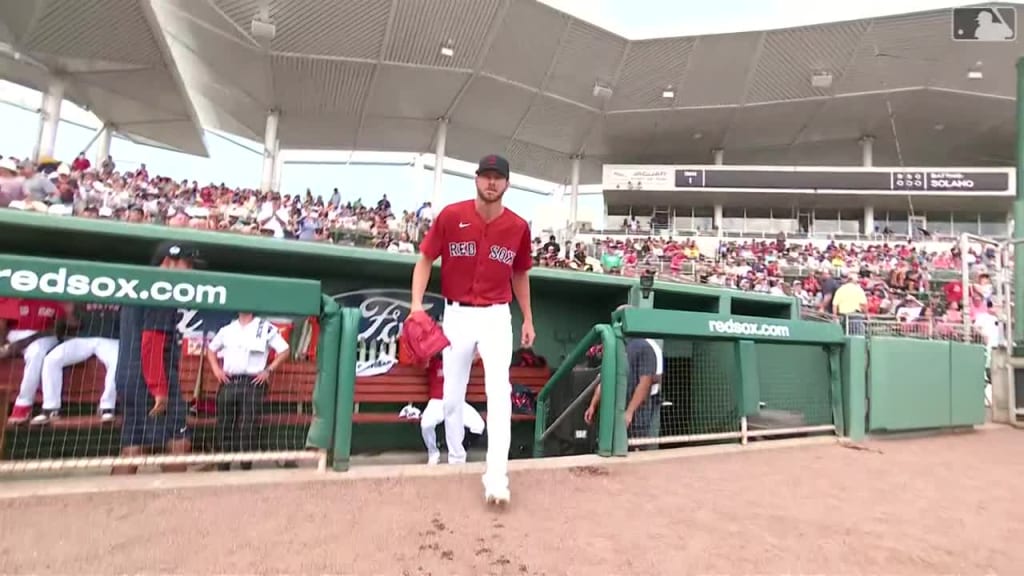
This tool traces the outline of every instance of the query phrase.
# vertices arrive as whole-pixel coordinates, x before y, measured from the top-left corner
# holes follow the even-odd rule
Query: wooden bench
[[[305,425],[312,421],[311,403],[317,375],[317,365],[312,362],[285,362],[272,377],[270,389],[264,400],[278,410],[266,410],[261,420],[264,425]],[[94,357],[85,362],[65,368],[62,395],[62,407],[87,405],[96,406],[104,388],[105,368]],[[197,355],[183,355],[179,367],[179,384],[185,401],[191,404],[194,398],[200,407],[214,402],[219,385],[209,365]],[[20,358],[0,360],[0,406],[4,411],[5,420],[19,389],[24,364]],[[47,425],[56,428],[73,429],[117,425],[120,421],[103,422],[98,415],[91,411],[84,414],[67,414]],[[209,426],[216,422],[215,414],[201,412],[197,415],[189,415],[189,426]],[[42,404],[41,390],[37,395],[36,405]],[[198,377],[202,365],[202,379]],[[200,392],[196,396],[197,385]]]
[[[402,405],[410,403],[424,405],[430,400],[426,373],[424,369],[415,366],[397,365],[385,374],[374,376],[356,378],[353,423],[391,423],[417,420],[400,418],[398,407],[388,412],[365,412],[360,410],[361,404],[387,404]],[[551,371],[546,367],[511,367],[510,378],[513,384],[520,384],[529,388],[535,393],[539,393],[550,377]],[[467,392],[467,402],[474,404],[484,404],[486,400],[483,368],[479,365],[473,367]],[[513,414],[513,421],[532,421],[536,417],[531,414]]]

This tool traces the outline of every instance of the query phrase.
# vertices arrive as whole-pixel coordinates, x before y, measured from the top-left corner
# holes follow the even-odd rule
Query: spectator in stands
[[[288,358],[289,345],[274,324],[251,313],[241,311],[235,320],[220,329],[207,347],[207,359],[220,386],[217,393],[217,410],[216,441],[218,449],[225,452],[252,452],[260,448],[257,426],[262,413],[266,393],[271,383],[271,376]],[[243,461],[240,466],[244,470],[251,469],[252,463]],[[219,470],[230,470],[230,463],[218,464]],[[275,355],[271,361],[271,351]]]
[[[91,168],[91,162],[87,158],[85,152],[80,152],[71,165],[71,172],[83,173]]]
[[[0,298],[0,342],[6,343],[0,350],[0,359],[20,354],[24,363],[19,393],[7,422],[11,424],[22,424],[29,420],[41,380],[45,355],[59,343],[54,333],[57,321],[67,315],[71,306],[65,302],[29,299]]]
[[[285,231],[289,228],[291,218],[287,206],[283,206],[280,195],[274,194],[270,198],[262,207],[258,220],[261,231],[273,236],[275,238],[285,238]]]
[[[867,304],[867,297],[859,281],[859,274],[855,272],[850,272],[845,283],[838,287],[832,297],[831,308],[834,315],[846,319],[849,334],[863,334],[863,323],[859,316],[865,311]]]
[[[12,159],[8,158],[4,158],[0,160],[0,208],[7,207],[13,201],[19,201],[23,198],[22,183],[22,179],[18,175],[18,170],[16,162]]]
[[[142,456],[147,449],[162,447],[170,454],[188,453],[191,448],[187,418],[188,409],[181,392],[179,383],[180,341],[177,328],[178,311],[171,307],[132,307],[122,307],[119,334],[118,366],[115,380],[119,399],[123,408],[123,421],[121,429],[121,456]],[[152,261],[153,265],[169,270],[191,270],[198,263],[199,251],[188,243],[164,242],[157,247]],[[137,472],[137,466],[118,466],[111,471],[115,474],[133,474]],[[166,465],[164,471],[185,471],[185,466]]]
[[[43,412],[32,419],[32,424],[43,425],[60,418],[64,372],[65,368],[85,361],[94,356],[103,364],[105,372],[104,386],[98,407],[102,422],[113,421],[116,401],[115,373],[117,368],[120,324],[120,306],[91,303],[76,303],[66,321],[68,333],[72,335],[56,346],[45,356],[42,369],[43,399]]]

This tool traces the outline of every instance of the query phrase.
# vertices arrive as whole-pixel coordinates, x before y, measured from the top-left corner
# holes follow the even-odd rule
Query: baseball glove
[[[450,345],[449,341],[438,324],[428,315],[423,310],[409,315],[403,325],[401,337],[405,342],[409,350],[418,363],[425,364],[434,356]]]

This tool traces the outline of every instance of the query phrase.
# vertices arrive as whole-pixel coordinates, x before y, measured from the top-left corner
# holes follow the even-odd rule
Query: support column
[[[572,232],[574,238],[578,227],[578,206],[579,186],[581,162],[581,156],[577,155],[572,157],[571,162],[570,197],[569,220],[569,228]]]
[[[279,110],[273,109],[269,111],[266,121],[265,130],[263,172],[261,182],[261,191],[265,193],[273,190],[274,182],[274,175],[276,164],[279,119],[280,115]]]
[[[859,141],[861,149],[861,165],[864,167],[873,167],[873,147],[874,137],[870,136],[863,136]]]
[[[35,161],[44,156],[54,157],[55,144],[60,120],[60,113],[64,95],[65,83],[61,77],[53,76],[50,81],[47,91],[43,96],[40,114],[40,131],[34,153]]]
[[[863,231],[865,235],[870,236],[874,234],[875,220],[874,205],[865,205],[864,209],[863,222],[864,229]]]
[[[446,142],[448,123],[447,118],[441,118],[438,122],[437,134],[436,137],[434,179],[431,197],[432,207],[435,214],[439,213],[441,207],[443,186],[444,164],[444,160],[446,153]]]
[[[720,234],[722,232],[723,212],[723,206],[720,204],[714,204],[713,221],[713,226],[716,232],[716,233]]]
[[[1016,169],[1017,167],[1016,196],[1013,209],[1014,221],[1013,239],[1018,240],[1024,238],[1024,176],[1024,118],[1024,58],[1019,58],[1016,65],[1017,76],[1016,126],[1017,130]],[[1014,264],[1013,279],[1016,289],[1014,290],[1013,339],[1012,348],[1013,356],[1017,356],[1016,349],[1024,339],[1024,246],[1017,245],[1014,251]]]
[[[104,162],[110,154],[110,148],[112,140],[113,128],[110,124],[105,124],[102,128],[99,136],[97,140],[97,146],[94,165],[95,169],[99,170]]]
[[[423,178],[424,172],[424,161],[423,154],[416,154],[411,167],[412,173],[412,188],[413,196],[417,204],[431,200],[431,198],[425,195]]]
[[[724,165],[724,149],[720,148],[716,148],[712,150],[713,160],[714,165]]]
[[[281,191],[281,184],[283,176],[283,167],[284,161],[281,152],[280,139],[277,139],[275,146],[275,152],[274,156],[275,158],[273,180],[273,184],[272,189],[276,191]]]

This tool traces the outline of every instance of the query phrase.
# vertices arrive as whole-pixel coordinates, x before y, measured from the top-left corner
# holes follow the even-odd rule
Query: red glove
[[[403,325],[401,336],[417,363],[425,365],[433,357],[450,345],[449,341],[441,328],[429,315],[422,311],[418,311],[408,316]]]

